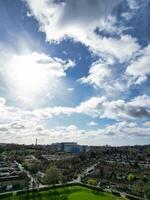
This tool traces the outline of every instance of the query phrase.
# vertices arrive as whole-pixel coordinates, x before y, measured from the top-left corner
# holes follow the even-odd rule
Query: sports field
[[[99,192],[89,189],[79,186],[71,186],[73,187],[69,187],[58,189],[51,189],[47,191],[32,193],[21,195],[14,195],[10,197],[6,197],[0,198],[0,199],[5,200],[124,200],[124,198],[118,197],[113,195],[109,193]]]

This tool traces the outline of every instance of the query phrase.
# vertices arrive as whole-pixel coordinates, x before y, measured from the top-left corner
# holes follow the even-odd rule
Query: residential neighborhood
[[[27,145],[5,144],[0,144],[0,189],[1,193],[11,191],[22,189],[43,187],[48,184],[46,177],[48,176],[47,171],[50,167],[54,167],[58,169],[62,176],[61,180],[57,183],[74,183],[78,182],[95,186],[108,190],[115,190],[123,193],[127,193],[141,197],[150,197],[150,192],[149,188],[150,184],[150,145],[138,146],[127,146],[121,147],[101,146],[89,146],[85,148],[84,146],[71,143],[60,144],[44,145]],[[59,147],[63,145],[67,145],[67,150]],[[81,152],[74,150],[76,146],[82,150]],[[82,149],[89,149],[86,151]]]

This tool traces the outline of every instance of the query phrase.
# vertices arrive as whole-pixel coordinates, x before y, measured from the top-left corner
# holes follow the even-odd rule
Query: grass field
[[[0,199],[5,200],[124,200],[123,198],[115,196],[109,193],[99,192],[89,189],[79,186],[74,186],[65,188],[57,189],[53,189],[46,191],[26,194],[24,195],[14,195],[11,197],[6,197],[0,198]]]

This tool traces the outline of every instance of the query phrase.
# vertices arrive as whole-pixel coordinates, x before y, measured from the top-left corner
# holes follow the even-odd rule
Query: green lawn
[[[89,189],[79,186],[71,186],[73,187],[68,187],[54,190],[52,189],[48,191],[44,191],[39,193],[33,193],[22,195],[16,196],[15,194],[13,197],[1,198],[0,199],[5,200],[124,200],[123,198],[114,196],[114,195],[107,193],[99,192]]]
[[[81,200],[79,199],[84,200],[113,200],[117,199],[116,197],[110,194],[106,193],[98,192],[91,190],[83,188],[81,188],[81,191],[76,192],[72,192],[72,193],[68,195],[68,200]]]

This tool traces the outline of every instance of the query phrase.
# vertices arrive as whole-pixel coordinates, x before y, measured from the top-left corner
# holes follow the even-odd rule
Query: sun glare
[[[13,87],[17,93],[18,96],[25,99],[25,97],[31,99],[31,97],[38,95],[43,89],[45,89],[48,82],[48,72],[47,65],[41,64],[43,63],[38,63],[36,59],[36,55],[32,55],[14,56],[9,67],[9,80],[12,87],[13,85]]]
[[[22,60],[18,59],[15,63],[14,61],[12,68],[13,68],[12,75],[15,79],[16,84],[20,86],[21,87],[23,91],[27,92],[39,90],[41,88],[45,81],[46,77],[46,69],[41,66],[41,64],[34,63],[32,60],[28,59],[27,60],[23,59]]]

